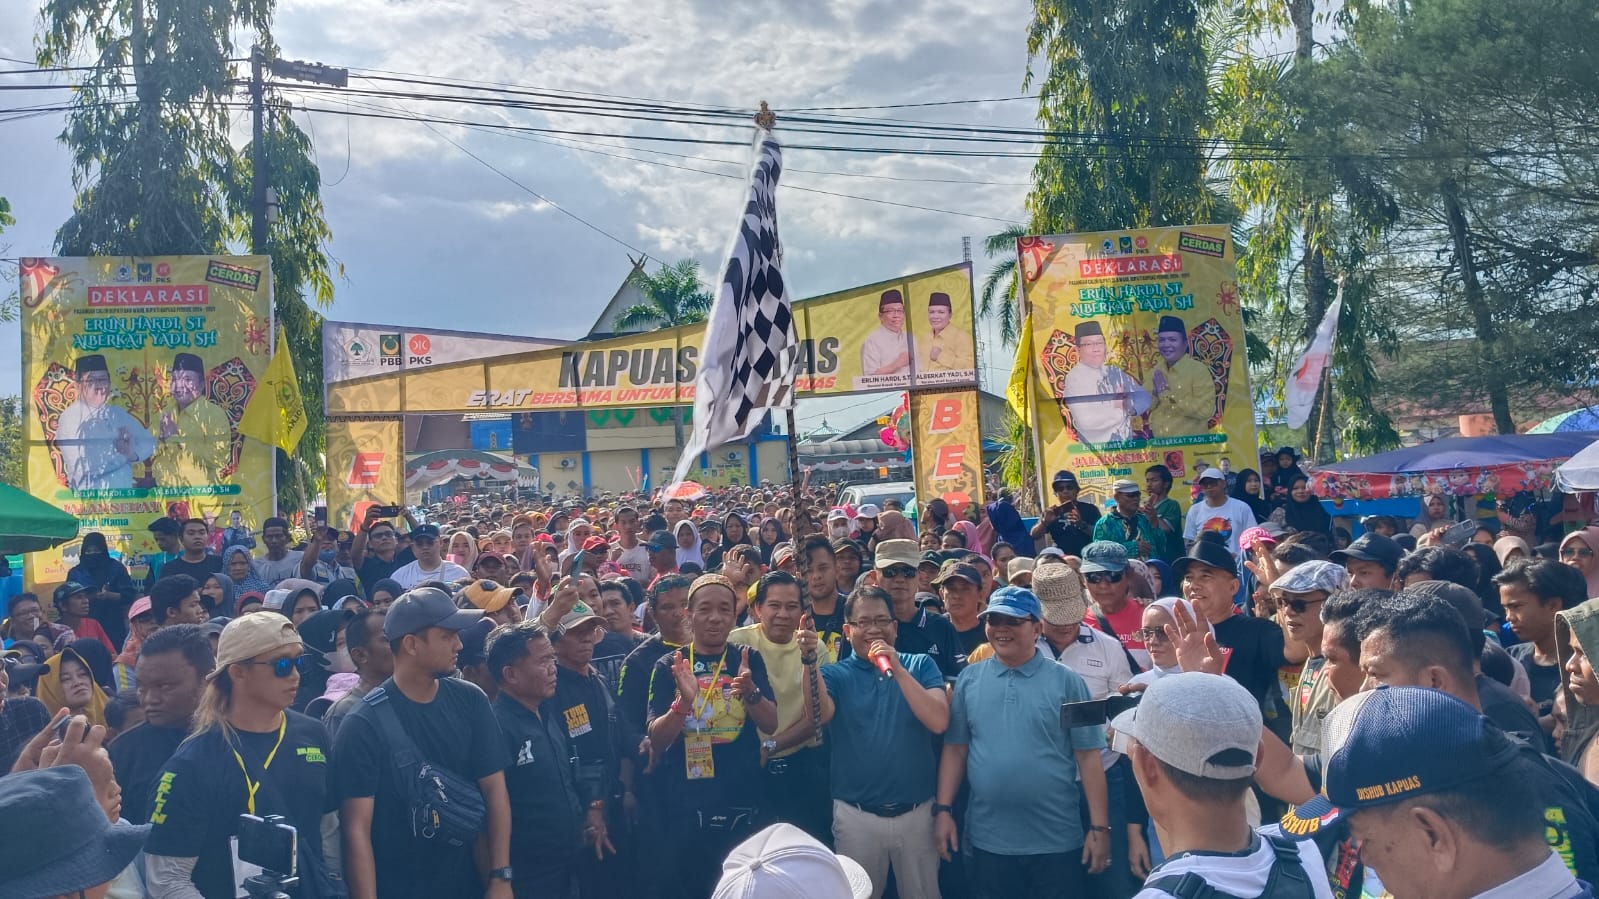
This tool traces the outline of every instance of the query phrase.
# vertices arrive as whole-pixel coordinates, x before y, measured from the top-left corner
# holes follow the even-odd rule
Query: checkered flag
[[[756,140],[756,158],[750,174],[747,198],[709,319],[695,391],[693,432],[678,462],[673,484],[683,481],[701,453],[749,437],[769,410],[791,408],[800,349],[789,296],[780,268],[782,253],[776,218],[775,193],[781,171],[781,149],[771,130],[760,128]]]

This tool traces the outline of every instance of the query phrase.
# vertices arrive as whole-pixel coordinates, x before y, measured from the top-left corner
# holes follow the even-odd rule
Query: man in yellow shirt
[[[1149,413],[1151,431],[1155,437],[1175,437],[1204,434],[1210,431],[1209,421],[1215,410],[1216,389],[1210,370],[1189,354],[1189,342],[1187,332],[1180,317],[1161,316],[1157,336],[1157,349],[1163,361],[1156,364],[1150,384],[1154,398]]]
[[[230,456],[232,425],[227,413],[206,398],[206,375],[202,361],[194,354],[178,353],[173,362],[170,391],[172,403],[162,414],[158,430],[159,446],[153,460],[152,469],[157,485],[163,487],[208,486],[220,483],[222,470]]]
[[[759,802],[763,811],[776,819],[802,828],[819,840],[832,840],[832,808],[827,776],[828,762],[812,710],[804,702],[802,677],[815,677],[820,683],[820,668],[837,660],[824,642],[816,640],[802,601],[799,579],[788,573],[777,569],[759,578],[752,609],[759,622],[732,630],[727,642],[756,649],[765,663],[778,711],[777,734],[761,733],[765,791]],[[816,647],[814,659],[804,657],[803,642]],[[796,637],[803,631],[811,635],[805,642]]]
[[[915,341],[921,350],[919,362],[921,371],[975,371],[975,352],[971,335],[950,327],[953,318],[951,300],[948,294],[936,291],[929,296],[928,316],[930,331],[928,337]]]

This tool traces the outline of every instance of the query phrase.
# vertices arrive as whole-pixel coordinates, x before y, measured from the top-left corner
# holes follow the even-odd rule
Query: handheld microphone
[[[885,678],[892,675],[892,666],[887,651],[876,653],[871,656],[873,663],[878,669]]]

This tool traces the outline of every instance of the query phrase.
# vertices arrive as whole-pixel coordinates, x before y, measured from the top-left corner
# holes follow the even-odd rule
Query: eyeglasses
[[[908,579],[916,577],[917,573],[916,568],[905,565],[892,565],[881,570],[881,574],[885,577],[895,579]]]
[[[1140,498],[1142,492],[1135,490],[1131,491],[1122,491],[1117,493],[1116,496],[1124,496],[1136,499]]]
[[[1560,559],[1587,558],[1594,556],[1594,550],[1584,547],[1567,547],[1560,550]]]
[[[1018,627],[1030,620],[997,613],[993,613],[986,616],[987,623],[993,626],[1008,627]]]
[[[1313,599],[1311,600],[1294,598],[1282,600],[1283,604],[1290,610],[1296,614],[1304,614],[1312,605],[1318,605],[1324,601],[1324,599]]]
[[[1169,642],[1163,628],[1141,628],[1132,632],[1132,639],[1145,644]]]
[[[300,663],[303,657],[283,657],[271,661],[245,660],[238,664],[270,666],[274,675],[278,678],[288,678],[300,667]]]
[[[1088,583],[1094,584],[1109,583],[1117,583],[1122,580],[1124,572],[1092,572],[1084,574],[1084,577]]]
[[[877,618],[863,619],[847,622],[853,627],[868,631],[872,630],[883,631],[895,624],[895,619],[886,617],[882,618]]]

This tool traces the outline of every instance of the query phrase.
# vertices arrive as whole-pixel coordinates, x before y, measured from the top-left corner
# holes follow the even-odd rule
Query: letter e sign
[[[964,470],[964,455],[966,448],[964,444],[958,444],[939,447],[932,473],[932,479],[937,480],[960,477]]]

